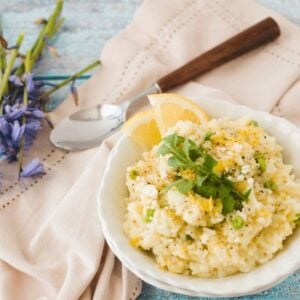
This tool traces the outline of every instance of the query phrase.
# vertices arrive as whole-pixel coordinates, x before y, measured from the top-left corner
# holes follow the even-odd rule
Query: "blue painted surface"
[[[136,8],[142,0],[65,0],[64,14],[66,21],[63,30],[53,42],[62,57],[56,59],[46,52],[37,69],[35,70],[37,75],[54,74],[71,74],[85,66],[91,62],[99,58],[101,50],[108,39],[116,34],[124,28],[130,21]],[[19,31],[26,31],[26,37],[23,49],[27,48],[38,33],[38,26],[31,21],[40,17],[49,15],[53,6],[54,0],[0,0],[0,12],[3,16],[4,29],[5,37],[13,44]],[[300,272],[298,272],[274,288],[270,290],[251,297],[240,297],[235,299],[252,300],[300,300]],[[289,19],[300,25],[300,0],[259,0],[259,2],[272,9],[282,14]],[[167,292],[144,283],[142,293],[138,300],[149,300],[155,299],[162,300],[167,299],[182,300],[199,299],[204,300],[209,298],[194,298]],[[56,95],[54,105],[57,105],[63,98],[67,90],[65,90]]]

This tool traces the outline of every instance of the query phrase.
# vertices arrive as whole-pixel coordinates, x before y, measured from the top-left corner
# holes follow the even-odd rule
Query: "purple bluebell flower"
[[[26,73],[23,78],[24,78],[24,79],[26,82],[26,87],[28,92],[31,93],[35,90],[35,84],[33,78],[33,74],[31,73]]]
[[[24,83],[21,79],[21,78],[15,75],[11,75],[9,78],[9,81],[13,83],[15,86],[20,86],[18,87],[24,86]]]
[[[70,86],[70,90],[74,100],[76,106],[78,106],[79,102],[79,100],[78,93],[76,88],[75,83],[76,80],[74,79],[71,84]]]
[[[40,119],[44,118],[44,112],[37,108],[34,108],[28,107],[25,112],[25,116],[28,117],[33,118]]]
[[[19,119],[24,113],[26,109],[26,107],[25,106],[21,106],[17,104],[16,104],[12,106],[10,105],[5,105],[4,110],[5,113],[4,116],[6,120],[13,121]]]
[[[25,129],[25,125],[20,125],[19,121],[15,120],[12,126],[12,136],[11,134],[12,139],[13,147],[16,148],[20,146],[21,140],[23,136]]]
[[[8,135],[10,130],[9,125],[9,124],[6,119],[2,116],[0,118],[0,132],[1,132],[3,136],[7,136]]]
[[[26,165],[20,173],[20,177],[22,178],[35,177],[45,174],[44,166],[42,164],[38,159],[35,159],[30,162],[30,163]]]
[[[29,118],[26,123],[25,128],[25,138],[24,149],[27,150],[28,150],[33,143],[37,135],[37,134],[41,127],[41,120],[32,118]]]
[[[21,145],[21,140],[24,134],[25,129],[25,125],[21,125],[19,121],[17,120],[11,121],[13,122],[9,122],[3,117],[1,117],[0,120],[1,125],[0,136],[0,155],[4,155],[8,161],[9,162],[11,162],[17,160],[17,156]]]

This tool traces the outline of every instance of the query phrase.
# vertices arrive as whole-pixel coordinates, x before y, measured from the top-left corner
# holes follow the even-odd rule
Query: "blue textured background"
[[[55,58],[46,52],[36,71],[37,74],[70,74],[82,68],[93,61],[99,58],[100,53],[106,41],[111,37],[115,35],[129,23],[137,7],[141,2],[141,0],[66,0],[63,15],[67,18],[63,30],[53,42],[62,57]],[[6,38],[13,44],[19,31],[25,31],[26,37],[23,49],[27,48],[38,33],[38,26],[31,22],[41,16],[46,16],[52,11],[54,0],[0,0],[0,11],[3,17],[4,33]],[[270,290],[251,297],[241,297],[236,299],[251,300],[283,300],[300,300],[300,272],[298,272],[276,287]],[[300,25],[300,0],[259,0],[259,2],[285,16],[292,21]],[[166,299],[182,300],[197,299],[167,292],[155,288],[147,284],[143,284],[143,290],[139,300]],[[63,94],[67,91],[57,94],[55,101],[60,102],[63,98]],[[197,298],[203,300],[209,298]]]

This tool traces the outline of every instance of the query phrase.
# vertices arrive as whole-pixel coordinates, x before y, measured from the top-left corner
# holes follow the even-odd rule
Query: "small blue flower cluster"
[[[20,151],[27,150],[31,147],[36,137],[38,132],[41,128],[44,115],[43,111],[40,108],[40,101],[36,100],[40,94],[40,90],[41,84],[38,85],[34,82],[32,74],[26,74],[21,78],[14,75],[10,76],[11,87],[14,89],[4,101],[0,115],[0,157],[4,156],[10,163],[17,160],[20,154]],[[22,169],[21,165],[19,177],[30,177],[40,175],[44,173],[44,169],[41,163],[36,159],[35,159]],[[25,87],[27,89],[28,95],[28,104],[23,104],[23,96]]]

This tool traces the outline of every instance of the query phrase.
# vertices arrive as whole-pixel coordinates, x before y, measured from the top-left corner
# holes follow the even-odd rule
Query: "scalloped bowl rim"
[[[288,240],[284,247],[273,259],[249,272],[215,279],[199,278],[171,273],[160,268],[153,259],[149,257],[139,250],[130,245],[128,239],[123,232],[122,226],[124,213],[125,181],[125,168],[139,158],[143,150],[134,143],[127,136],[122,136],[115,145],[109,156],[98,194],[98,211],[103,233],[111,249],[126,267],[142,279],[149,282],[152,277],[152,284],[161,282],[165,289],[170,286],[169,291],[176,289],[184,294],[192,294],[212,297],[229,296],[240,296],[254,294],[270,288],[280,282],[300,268],[300,256],[296,253],[300,247],[300,232],[298,228]],[[246,115],[258,121],[260,125],[277,138],[281,144],[291,143],[290,147],[284,147],[285,159],[293,161],[294,170],[298,179],[300,175],[300,157],[298,160],[296,154],[300,152],[300,134],[299,129],[285,119],[260,111],[256,111],[248,107],[206,97],[193,100],[199,104],[213,117],[219,118],[222,111],[222,116],[234,119]],[[129,149],[130,150],[125,157],[123,153]],[[120,185],[115,189],[116,181]]]

